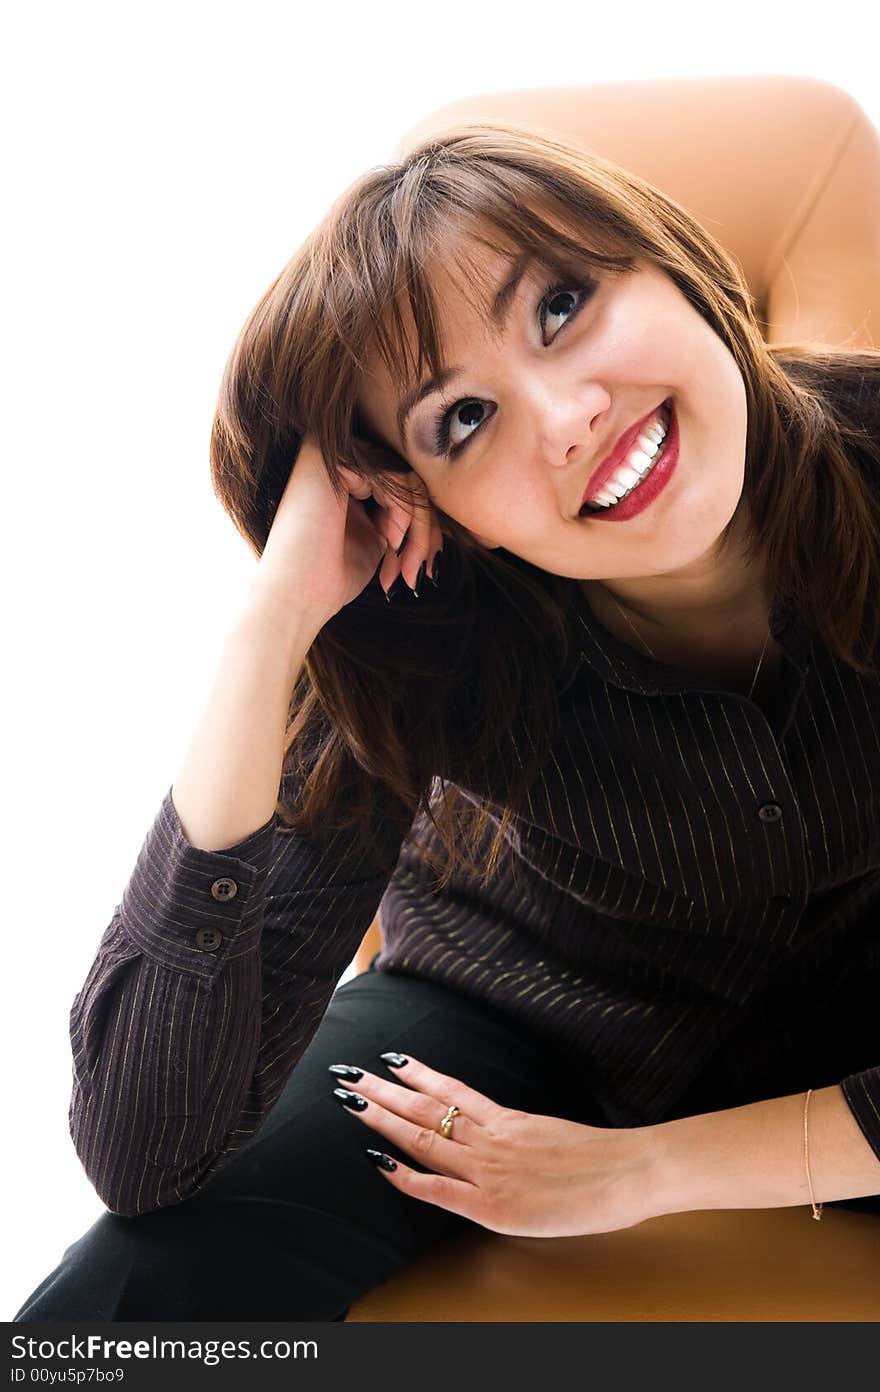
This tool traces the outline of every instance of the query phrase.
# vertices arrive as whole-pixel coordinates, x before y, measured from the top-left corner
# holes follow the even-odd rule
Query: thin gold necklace
[[[656,656],[646,641],[638,632],[610,590],[608,592],[621,614],[652,657],[657,660]],[[765,640],[747,699],[751,699],[758,677],[770,636],[769,628]]]

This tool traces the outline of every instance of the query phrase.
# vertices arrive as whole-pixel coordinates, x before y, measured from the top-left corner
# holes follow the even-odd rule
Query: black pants
[[[564,1059],[495,1011],[428,981],[370,970],[338,987],[319,1027],[265,1123],[194,1196],[177,1205],[129,1219],[106,1212],[64,1252],[60,1263],[31,1294],[14,1317],[15,1322],[163,1320],[342,1320],[353,1302],[440,1240],[475,1227],[471,1221],[397,1191],[373,1166],[363,1151],[368,1146],[384,1150],[418,1169],[418,1164],[334,1100],[332,1089],[340,1081],[327,1071],[331,1063],[349,1063],[392,1079],[378,1055],[396,1049],[463,1080],[500,1104],[595,1125],[607,1125]],[[678,1110],[683,1116],[724,1107],[709,1071]],[[880,1213],[880,1198],[851,1203]]]

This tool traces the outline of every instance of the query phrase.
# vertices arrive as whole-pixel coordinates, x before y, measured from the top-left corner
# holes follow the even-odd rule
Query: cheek
[[[457,480],[453,485],[447,481],[445,486],[434,486],[430,491],[431,503],[446,516],[470,533],[481,545],[494,547],[500,544],[495,538],[499,533],[500,523],[499,509],[491,503],[492,490],[482,486],[478,488],[466,481]]]
[[[473,503],[472,512],[479,520],[477,524],[486,526],[497,535],[526,538],[545,528],[556,506],[550,479],[539,482],[511,464],[510,470],[492,484],[480,490]]]

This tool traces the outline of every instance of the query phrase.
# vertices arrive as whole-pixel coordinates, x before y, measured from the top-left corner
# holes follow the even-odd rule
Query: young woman
[[[353,1301],[440,1238],[471,1226],[535,1237],[612,1231],[667,1211],[839,1203],[880,1210],[880,1055],[875,1004],[880,978],[880,694],[877,683],[880,353],[765,344],[739,267],[685,210],[650,184],[583,150],[507,123],[479,123],[428,140],[399,164],[372,169],[343,194],[251,313],[226,367],[211,443],[214,489],[258,560],[188,758],[161,806],[70,1016],[74,1071],[70,1132],[86,1172],[108,1209],[31,1295],[15,1319],[342,1319]],[[382,901],[383,947],[368,971],[334,989]]]

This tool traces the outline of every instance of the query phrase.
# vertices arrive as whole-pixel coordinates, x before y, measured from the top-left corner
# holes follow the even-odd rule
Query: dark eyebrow
[[[396,418],[398,433],[402,446],[406,447],[406,426],[409,415],[427,396],[442,389],[453,379],[461,374],[461,367],[447,367],[433,375],[411,390],[400,402]],[[517,260],[510,275],[496,291],[490,309],[490,320],[494,326],[503,330],[516,291],[532,259],[532,253],[523,253]]]

